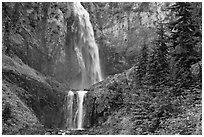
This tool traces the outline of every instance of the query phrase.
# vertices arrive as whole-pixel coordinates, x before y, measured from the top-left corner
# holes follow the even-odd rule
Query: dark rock
[[[123,74],[120,74],[108,77],[105,81],[99,83],[90,88],[90,90],[87,94],[85,101],[85,105],[86,111],[85,116],[85,120],[84,124],[86,128],[92,127],[94,125],[100,124],[105,122],[108,118],[109,114],[110,116],[112,112],[115,111],[119,110],[122,106],[124,102],[124,98],[123,92],[125,92],[122,88],[126,86],[127,82],[126,76],[125,78],[126,73],[121,73]]]

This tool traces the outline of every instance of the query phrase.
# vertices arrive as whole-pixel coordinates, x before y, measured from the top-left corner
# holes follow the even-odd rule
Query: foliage
[[[202,19],[201,18],[201,13],[199,12],[193,12],[196,10],[200,10],[201,6],[199,9],[196,9],[195,4],[188,2],[180,2],[176,3],[170,7],[171,11],[175,14],[175,19],[170,22],[168,26],[170,31],[170,37],[169,42],[171,43],[174,50],[172,56],[173,64],[172,69],[173,67],[173,77],[175,84],[176,85],[180,87],[188,87],[192,85],[192,78],[190,70],[191,65],[201,60],[201,57],[195,47],[200,41],[201,43],[201,26],[198,25],[199,20],[198,18]],[[197,3],[196,5],[198,5],[201,3]]]
[[[165,33],[164,24],[160,23],[158,23],[157,32],[158,38],[154,40],[153,44],[154,44],[153,50],[150,54],[149,59],[147,73],[147,80],[149,85],[154,86],[155,86],[166,83],[168,79],[167,79],[169,76],[169,71],[170,71],[169,67],[169,63],[168,59],[169,53],[168,53],[169,51],[166,42],[166,38]]]
[[[107,121],[106,121],[100,126],[92,128],[94,133],[98,132],[100,134],[118,134],[122,133],[131,134],[195,134],[201,134],[201,110],[199,106],[201,105],[201,87],[188,81],[192,79],[192,75],[189,70],[191,65],[197,61],[192,58],[190,58],[196,54],[190,53],[190,49],[199,55],[200,50],[195,48],[201,42],[200,35],[200,25],[195,25],[192,21],[191,23],[177,20],[182,19],[176,15],[175,18],[170,18],[174,21],[161,21],[161,23],[156,23],[156,32],[157,36],[152,43],[152,47],[150,47],[145,44],[141,46],[140,55],[133,59],[138,60],[130,71],[133,71],[126,78],[134,78],[122,86],[125,90],[121,90],[121,85],[120,82],[126,80],[121,80],[110,87],[106,85],[106,86],[102,88],[107,88],[112,91],[113,90],[118,92],[117,95],[122,92],[122,102],[119,106],[123,107],[113,112],[114,114],[110,115]],[[195,11],[195,7],[199,7],[199,4],[191,3],[186,3],[188,5],[194,6],[194,8],[188,10],[189,12],[187,16],[191,22],[194,16],[188,16],[193,12],[197,18],[197,23],[199,24],[200,20],[199,17]],[[187,32],[184,27],[189,25],[191,28],[198,27],[195,32]],[[131,127],[126,124],[122,124],[123,119],[129,120]],[[185,10],[179,10],[179,15],[184,16]],[[173,17],[175,11],[172,9],[171,16]],[[174,78],[174,70],[176,68],[177,72]],[[121,103],[121,100],[116,98],[115,102],[120,101]],[[182,44],[182,49],[176,48],[181,45]],[[174,66],[172,66],[172,62],[175,58]],[[194,37],[197,41],[191,41]],[[200,56],[194,56],[199,60]],[[171,24],[174,29],[169,28]],[[123,130],[126,126],[129,129]],[[185,3],[179,3],[181,5],[185,5]],[[185,36],[184,32],[188,34]],[[171,22],[177,22],[174,24]],[[183,52],[187,52],[184,55]]]
[[[141,50],[139,61],[137,70],[135,76],[136,74],[135,79],[136,77],[135,81],[138,85],[139,87],[143,85],[145,80],[147,71],[148,55],[148,49],[146,44],[144,44]]]
[[[109,77],[102,82],[93,86],[93,92],[89,92],[92,99],[86,110],[94,108],[93,115],[90,116],[94,126],[83,134],[201,134],[201,123],[202,115],[201,111],[202,63],[202,4],[185,2],[172,4],[173,3],[152,3],[146,2],[136,3],[120,3],[110,2],[94,3],[82,3],[89,13],[94,30],[96,40],[99,46],[100,56],[105,76],[114,75]],[[9,56],[3,56],[4,61],[3,68],[3,79],[12,87],[12,93],[20,98],[14,104],[3,101],[3,133],[10,133],[13,126],[16,134],[19,128],[13,124],[18,120],[14,117],[18,111],[23,117],[25,115],[30,116],[30,111],[18,110],[14,113],[13,108],[18,108],[18,103],[22,106],[25,104],[35,112],[41,123],[45,122],[47,126],[51,126],[50,122],[57,123],[62,120],[54,110],[61,108],[63,101],[61,92],[56,93],[65,89],[61,84],[48,77],[41,76],[35,69],[44,74],[53,75],[53,64],[60,61],[64,50],[63,46],[65,39],[66,28],[72,20],[67,20],[69,8],[66,3],[2,3],[3,52]],[[22,134],[27,133],[26,128],[24,124],[19,127],[22,128]],[[14,62],[14,58],[22,61]],[[52,118],[54,113],[58,119]],[[195,77],[193,73],[198,73]],[[11,92],[6,90],[6,94]],[[166,10],[165,7],[171,7]],[[4,89],[8,88],[4,85]],[[6,99],[10,100],[8,96]]]
[[[165,134],[199,134],[202,132],[200,131],[201,125],[200,126],[201,119],[201,108],[198,106],[201,106],[201,89],[195,87],[190,90],[191,91],[184,89],[184,93],[179,95],[175,94],[175,88],[170,86],[165,86],[161,84],[157,88],[151,89],[147,86],[139,89],[127,78],[124,72],[120,78],[118,75],[113,76],[93,88],[94,92],[101,92],[96,94],[98,98],[97,100],[103,100],[109,98],[104,103],[99,105],[105,106],[107,102],[109,107],[102,108],[104,109],[107,108],[109,113],[107,118],[102,122],[94,125],[91,129],[87,131],[89,135],[90,134],[119,134],[144,135],[148,134],[152,135]],[[111,97],[108,97],[109,93],[111,93]],[[100,97],[98,96],[100,93]]]

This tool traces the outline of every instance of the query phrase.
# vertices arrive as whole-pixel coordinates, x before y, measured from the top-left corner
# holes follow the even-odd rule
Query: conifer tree
[[[155,55],[156,51],[155,47],[152,48],[154,48],[152,52],[150,53],[148,62],[147,73],[148,73],[147,76],[147,84],[150,86],[155,87],[156,84],[158,80],[156,79],[158,78],[157,75],[156,67],[159,65],[157,65],[156,54]]]
[[[153,43],[153,52],[151,53],[149,57],[148,68],[148,77],[147,79],[149,84],[154,86],[157,85],[164,83],[167,81],[168,73],[169,73],[168,56],[168,48],[166,44],[166,37],[164,29],[164,25],[162,23],[158,23],[157,28],[157,35],[158,35],[156,39]]]
[[[136,72],[136,80],[135,80],[138,85],[138,86],[142,86],[144,83],[144,82],[146,75],[147,70],[148,56],[148,49],[147,44],[144,43],[141,50],[139,60],[138,68]]]
[[[198,58],[197,53],[195,49],[195,46],[198,42],[196,37],[197,37],[195,32],[197,31],[199,26],[195,25],[193,18],[193,10],[192,3],[186,2],[178,2],[171,6],[170,8],[173,13],[175,13],[175,19],[170,22],[168,26],[171,34],[170,35],[170,39],[172,46],[174,50],[172,56],[173,64],[172,68],[173,80],[178,83],[178,80],[180,86],[185,86],[191,85],[192,80],[190,72],[190,68],[192,64],[196,62]]]

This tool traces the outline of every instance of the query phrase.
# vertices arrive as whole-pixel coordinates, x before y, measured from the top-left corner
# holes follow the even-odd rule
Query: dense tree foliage
[[[170,70],[169,65],[169,49],[166,42],[167,37],[165,33],[165,31],[164,24],[160,23],[159,23],[157,27],[157,31],[158,37],[154,40],[153,45],[153,50],[150,54],[149,56],[148,69],[148,73],[147,80],[149,81],[148,83],[153,86],[160,85],[158,84],[166,83],[168,79]]]
[[[140,86],[144,85],[146,78],[145,80],[147,71],[148,57],[148,49],[146,44],[144,43],[143,47],[142,45],[141,53],[140,57],[138,61],[139,61],[138,67],[136,71],[136,78],[135,80],[138,85],[139,86]]]
[[[153,87],[162,85],[164,84],[170,86],[176,86],[177,89],[190,87],[194,85],[195,81],[193,74],[192,76],[191,68],[193,64],[198,63],[201,59],[201,36],[202,38],[201,31],[201,26],[199,25],[201,20],[201,15],[200,10],[194,8],[201,8],[199,3],[175,3],[167,9],[171,9],[171,13],[169,14],[172,18],[168,21],[166,20],[162,20],[155,25],[156,33],[157,35],[151,43],[153,45],[149,47],[150,49],[148,58],[143,50],[147,48],[142,48],[138,57],[137,58],[137,63],[136,67],[137,71],[135,73],[136,79],[136,83],[141,82],[146,85],[153,86]],[[143,80],[140,78],[143,77]],[[147,67],[140,67],[145,66]]]
[[[192,134],[192,128],[194,128],[193,123],[188,123],[184,124],[182,117],[186,117],[185,113],[187,104],[191,107],[195,103],[200,102],[199,95],[201,91],[198,94],[197,90],[201,90],[200,80],[196,79],[191,70],[193,64],[198,64],[201,59],[201,28],[200,24],[201,18],[201,13],[200,11],[201,7],[200,3],[176,3],[171,6],[171,13],[170,13],[173,18],[167,22],[163,20],[163,21],[157,23],[156,28],[156,32],[157,36],[152,42],[152,47],[147,58],[146,54],[147,50],[143,47],[140,52],[138,63],[135,68],[138,71],[135,71],[135,81],[136,85],[131,92],[137,95],[137,91],[136,89],[140,88],[147,95],[146,99],[140,99],[144,108],[150,111],[148,114],[150,114],[151,120],[147,120],[143,125],[146,125],[139,134],[146,134],[166,132],[163,128],[167,128],[172,132],[182,134]],[[137,127],[138,115],[137,117],[138,109],[138,105],[137,100],[133,100],[131,108],[133,112],[131,113],[136,114],[133,118],[135,130],[134,130],[136,134],[138,134]],[[189,126],[186,131],[179,125],[171,123],[174,120],[181,121],[184,127]],[[192,99],[195,101],[193,104],[188,102]],[[201,72],[198,72],[200,79],[201,77]],[[201,71],[201,67],[197,70]],[[182,102],[186,99],[186,103]],[[165,125],[166,121],[168,126]],[[142,112],[146,112],[145,110]],[[180,132],[178,131],[180,128]],[[197,7],[198,9],[194,8]]]
[[[201,54],[199,53],[201,49],[201,35],[202,37],[200,23],[202,14],[201,13],[201,7],[200,3],[196,3],[181,2],[177,3],[176,3],[170,7],[171,11],[174,13],[175,19],[171,21],[170,21],[168,26],[170,31],[170,35],[169,42],[172,46],[173,47],[172,60],[172,66],[173,72],[172,74],[176,84],[180,87],[185,87],[192,86],[192,76],[190,71],[191,65],[201,60]],[[197,48],[198,44],[200,49]]]

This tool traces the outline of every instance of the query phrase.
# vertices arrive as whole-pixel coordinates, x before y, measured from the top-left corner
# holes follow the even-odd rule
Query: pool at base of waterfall
[[[87,131],[88,133],[88,131],[84,129],[70,129],[68,130],[61,130],[57,131],[51,130],[46,131],[45,135],[88,135]]]

